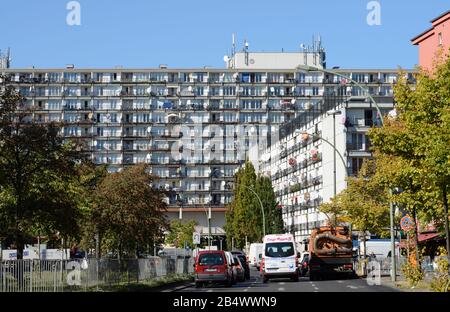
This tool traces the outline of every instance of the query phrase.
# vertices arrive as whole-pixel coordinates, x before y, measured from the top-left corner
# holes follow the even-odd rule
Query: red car
[[[195,267],[195,286],[200,287],[207,283],[219,283],[224,284],[228,287],[231,287],[233,282],[233,275],[232,268],[233,264],[228,262],[224,251],[200,251],[196,258]]]

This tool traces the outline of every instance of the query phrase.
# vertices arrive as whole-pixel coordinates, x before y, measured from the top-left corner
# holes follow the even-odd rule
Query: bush
[[[417,286],[418,283],[424,278],[424,274],[420,267],[416,265],[414,265],[409,262],[408,263],[402,266],[402,270],[403,274],[408,282],[408,283],[411,288]]]
[[[450,277],[449,274],[449,265],[447,255],[445,248],[441,247],[439,252],[439,256],[436,262],[438,267],[434,274],[434,275],[430,284],[430,290],[437,292],[444,292],[449,290]]]

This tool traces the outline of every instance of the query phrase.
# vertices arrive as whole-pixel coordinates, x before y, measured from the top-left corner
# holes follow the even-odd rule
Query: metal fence
[[[0,261],[0,292],[46,292],[79,291],[95,289],[101,287],[124,286],[134,283],[143,283],[174,274],[189,274],[193,272],[193,258],[152,257],[145,259],[129,259],[125,260],[109,259],[45,260],[12,260]]]
[[[365,275],[367,272],[367,270],[373,270],[374,268],[369,268],[370,262],[378,262],[381,276],[390,276],[391,272],[392,261],[390,257],[385,258],[368,258],[366,262],[361,259],[354,261],[354,268],[356,272]],[[438,259],[447,257],[436,256],[433,260],[428,256],[426,256],[421,259],[421,268],[424,274],[425,279],[429,279],[433,277],[436,273],[437,267],[437,263]],[[396,260],[396,272],[398,276],[403,276],[402,267],[408,262],[406,257],[398,257]]]

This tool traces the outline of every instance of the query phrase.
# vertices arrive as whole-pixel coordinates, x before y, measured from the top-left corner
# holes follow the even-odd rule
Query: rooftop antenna
[[[233,33],[232,36],[232,54],[233,58],[236,52],[235,36],[235,33]]]
[[[9,46],[7,50],[6,61],[6,68],[10,68],[10,64],[12,60],[11,57],[11,50]]]
[[[248,52],[249,44],[245,38],[244,42],[244,46],[245,58],[245,63],[248,67],[249,61],[249,54]]]
[[[0,69],[5,69],[10,68],[11,60],[11,55],[10,48],[8,48],[6,54],[3,54],[0,49]]]

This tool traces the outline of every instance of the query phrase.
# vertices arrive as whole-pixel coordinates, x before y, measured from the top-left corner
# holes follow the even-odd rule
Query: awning
[[[420,242],[429,240],[440,236],[440,233],[427,233],[423,234],[419,234],[418,237],[418,241]]]

